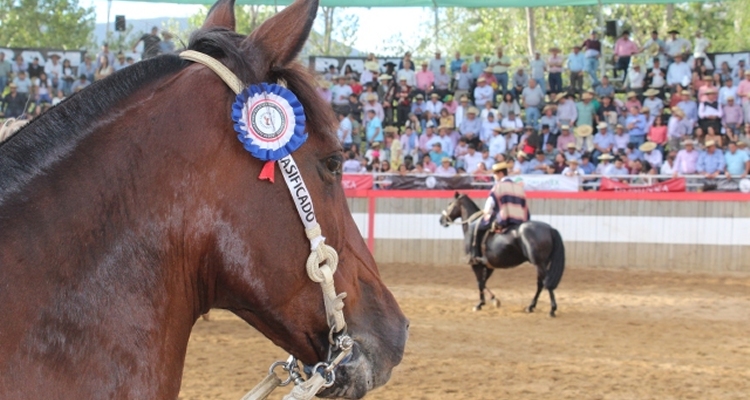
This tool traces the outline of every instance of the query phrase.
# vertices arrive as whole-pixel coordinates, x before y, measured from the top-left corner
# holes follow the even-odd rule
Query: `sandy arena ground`
[[[381,265],[381,273],[411,321],[410,337],[403,363],[395,369],[390,383],[366,397],[373,400],[424,399],[750,399],[750,275],[706,275],[659,272],[609,271],[568,268],[556,293],[559,307],[557,319],[548,318],[549,297],[543,292],[536,314],[523,313],[535,289],[535,271],[529,266],[496,272],[488,284],[502,299],[501,309],[487,308],[477,313],[470,312],[477,299],[473,275],[468,266],[452,267]],[[209,322],[198,320],[190,340],[180,399],[238,399],[263,377],[272,361],[285,358],[285,354],[243,322],[228,312],[216,311]],[[286,390],[271,398],[279,400]]]

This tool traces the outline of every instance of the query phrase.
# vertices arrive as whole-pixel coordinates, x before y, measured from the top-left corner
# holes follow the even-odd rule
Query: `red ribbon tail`
[[[269,180],[272,184],[275,180],[275,161],[267,161],[264,165],[258,178],[261,180]]]

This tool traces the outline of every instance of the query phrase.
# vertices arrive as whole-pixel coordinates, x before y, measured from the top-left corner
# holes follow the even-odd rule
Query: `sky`
[[[383,47],[383,41],[394,35],[401,35],[407,44],[417,45],[415,38],[419,36],[420,22],[431,18],[432,14],[431,10],[420,8],[374,8],[370,9],[362,8],[347,8],[346,11],[359,16],[359,33],[353,47],[364,52],[373,51],[380,54]],[[132,20],[162,17],[181,18],[188,17],[196,13],[203,6],[159,3],[120,1],[113,1],[109,20],[114,24],[114,15],[125,15],[127,20]],[[88,0],[95,7],[96,23],[106,23],[108,2],[104,0]],[[88,1],[84,0],[80,4],[85,6]]]

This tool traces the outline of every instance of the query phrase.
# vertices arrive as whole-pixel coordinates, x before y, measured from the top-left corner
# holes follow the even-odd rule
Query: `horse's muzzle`
[[[319,393],[317,397],[332,398],[359,399],[365,396],[368,392],[385,384],[390,378],[392,370],[402,359],[406,340],[408,335],[407,327],[405,324],[403,332],[384,346],[377,340],[370,339],[366,336],[353,336],[355,343],[351,354],[346,361],[335,370],[335,380],[333,385]]]

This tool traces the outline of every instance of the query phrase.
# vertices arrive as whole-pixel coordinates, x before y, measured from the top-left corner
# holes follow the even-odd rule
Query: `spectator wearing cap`
[[[726,98],[727,104],[722,107],[722,124],[725,133],[731,141],[736,141],[740,134],[742,125],[744,121],[743,110],[735,101],[735,97],[730,95]]]
[[[475,53],[474,56],[474,60],[468,66],[468,71],[471,75],[473,82],[475,82],[487,67],[487,63],[484,61],[479,53]]]
[[[614,76],[616,79],[618,70],[623,72],[623,83],[625,82],[631,59],[631,57],[639,51],[638,45],[630,39],[630,31],[625,30],[620,37],[615,43],[614,52],[614,57],[616,64],[614,71]]]
[[[496,49],[496,55],[490,59],[489,66],[493,69],[492,71],[498,83],[498,91],[502,88],[502,95],[508,92],[507,88],[509,79],[508,75],[508,71],[511,65],[511,61],[509,57],[505,55],[502,47],[498,46]]]
[[[737,99],[737,87],[733,86],[733,82],[731,78],[730,78],[725,81],[723,86],[719,89],[718,98],[719,101],[722,106],[727,106],[727,97],[732,97],[733,99]]]
[[[539,175],[547,174],[547,170],[551,167],[551,163],[546,159],[544,151],[540,150],[536,150],[534,158],[528,161],[526,170],[525,174]]]
[[[503,128],[498,126],[493,128],[492,132],[492,136],[488,142],[489,154],[493,159],[499,154],[504,154],[507,150],[507,142],[505,137],[503,133]]]
[[[647,122],[646,118],[637,107],[632,107],[629,114],[626,119],[625,126],[628,132],[630,143],[633,143],[638,146],[645,142],[645,138],[647,133]]]
[[[431,149],[429,153],[430,158],[436,165],[440,164],[442,159],[447,158],[450,160],[450,156],[447,152],[443,150],[441,140],[434,141],[431,146]]]
[[[649,141],[642,144],[638,149],[643,153],[642,156],[643,160],[649,162],[653,168],[659,169],[663,161],[663,156],[661,151],[657,150],[657,143]]]
[[[731,141],[728,145],[728,151],[724,152],[725,166],[725,171],[727,179],[731,179],[733,177],[743,179],[747,177],[750,170],[750,157],[747,152],[738,150],[737,142]]]
[[[382,122],[376,115],[374,110],[370,110],[366,112],[368,116],[368,121],[366,124],[366,139],[367,143],[371,145],[375,142],[382,142],[383,140]]]
[[[564,59],[560,54],[560,49],[557,47],[553,47],[549,50],[551,54],[547,59],[548,71],[549,90],[550,94],[558,94],[563,91],[562,84],[562,75]]]
[[[722,151],[717,149],[716,143],[712,140],[708,140],[705,144],[705,150],[701,152],[698,159],[696,171],[707,178],[716,178],[725,171],[725,159]]]
[[[488,86],[485,77],[480,76],[477,81],[477,85],[474,91],[474,102],[476,106],[480,108],[484,108],[486,102],[493,102],[494,92],[491,86]]]
[[[19,92],[16,83],[12,82],[8,85],[9,89],[9,92],[3,99],[1,106],[2,116],[6,118],[17,118],[23,114],[24,114],[26,105],[29,95]]]
[[[430,92],[435,81],[435,74],[428,67],[428,61],[423,61],[421,65],[421,70],[416,73],[416,86],[417,90],[421,93],[426,94]]]
[[[594,149],[591,155],[597,160],[600,155],[609,153],[613,150],[615,142],[614,141],[614,135],[610,131],[606,122],[600,122],[597,126],[597,132],[594,136],[592,140]]]
[[[697,170],[698,161],[700,154],[695,148],[693,140],[687,139],[681,143],[684,148],[677,153],[675,160],[675,171],[674,175],[688,175],[695,174]]]
[[[624,126],[618,123],[615,127],[614,143],[613,152],[620,153],[624,152],[627,148],[627,146],[630,142],[630,138]]]
[[[677,55],[667,69],[667,83],[672,89],[672,93],[677,93],[684,89],[686,89],[690,82],[692,74],[690,67],[687,63],[685,63],[681,55]]]
[[[568,55],[566,65],[569,71],[570,85],[569,92],[581,94],[583,91],[583,73],[585,66],[585,59],[584,54],[580,51],[582,47],[575,45],[572,53]]]
[[[588,39],[583,42],[582,47],[584,51],[585,63],[585,69],[591,78],[592,86],[593,87],[599,86],[600,83],[598,77],[599,59],[601,55],[601,43],[598,38],[597,30],[592,30]]]
[[[572,144],[575,149],[575,143],[576,139],[571,133],[569,125],[562,125],[560,134],[557,138],[557,143],[556,143],[558,151],[562,153],[567,151],[569,145]]]
[[[664,107],[664,103],[662,99],[656,97],[659,93],[658,89],[651,88],[644,92],[644,96],[646,96],[643,102],[643,106],[649,108],[649,122],[653,122],[656,117],[662,114]]]
[[[452,160],[448,157],[442,157],[440,165],[436,169],[434,173],[437,176],[441,176],[448,177],[453,176],[457,174],[456,170],[451,164]]]
[[[75,93],[90,85],[90,82],[86,74],[81,74],[78,80],[73,83],[71,87],[71,92]]]
[[[604,75],[599,85],[594,88],[594,92],[598,98],[610,97],[610,98],[614,97],[615,92],[615,88],[611,84],[608,77]]]
[[[705,132],[710,125],[718,133],[721,129],[721,120],[723,116],[722,106],[718,101],[718,96],[716,88],[711,88],[705,91],[707,99],[701,102],[698,108],[698,123]]]
[[[585,176],[586,174],[580,167],[580,159],[567,159],[566,162],[568,166],[561,172],[563,176],[573,177],[580,176]]]
[[[559,93],[555,100],[558,104],[557,109],[557,120],[558,126],[562,127],[564,125],[574,126],[578,117],[576,103],[573,99],[573,95],[566,93]]]
[[[538,129],[539,124],[539,120],[541,116],[540,109],[544,102],[544,93],[537,83],[535,79],[529,79],[528,86],[523,89],[521,96],[526,112],[526,124]]]
[[[451,77],[446,73],[446,69],[445,65],[440,67],[439,72],[435,75],[434,88],[434,93],[437,93],[441,98],[448,94],[449,89],[451,82]]]
[[[547,68],[546,63],[541,57],[540,52],[536,51],[534,54],[534,59],[530,63],[531,78],[535,80],[537,85],[541,90],[544,95],[546,93],[545,80],[545,72]]]

